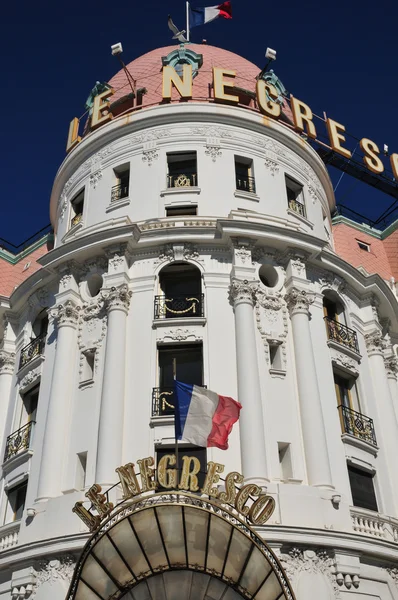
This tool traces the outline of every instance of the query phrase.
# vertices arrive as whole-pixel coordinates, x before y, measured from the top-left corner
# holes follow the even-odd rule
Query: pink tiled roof
[[[16,287],[17,287],[31,275],[40,269],[42,267],[36,261],[50,250],[46,244],[43,245],[35,249],[32,253],[27,255],[21,260],[15,264],[11,264],[6,260],[0,257],[0,296],[10,297]],[[30,266],[26,266],[29,262]]]

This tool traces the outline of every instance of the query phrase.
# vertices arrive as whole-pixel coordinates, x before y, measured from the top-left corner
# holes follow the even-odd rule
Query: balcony
[[[46,340],[46,334],[41,334],[41,335],[32,340],[29,344],[22,348],[20,356],[19,369],[20,369],[28,363],[34,358],[43,354],[45,346]]]
[[[19,533],[21,522],[22,521],[18,520],[5,525],[0,528],[0,552],[6,550],[15,546],[18,544]]]
[[[306,214],[305,207],[303,203],[298,201],[295,199],[289,199],[288,204],[289,209],[303,217],[306,218]]]
[[[124,198],[127,198],[129,194],[129,183],[122,183],[112,187],[111,192],[111,203],[116,202]]]
[[[242,191],[251,193],[255,194],[256,192],[255,181],[254,177],[253,177],[246,175],[238,175],[237,173],[236,178],[236,189]]]
[[[82,213],[78,213],[80,214],[76,214],[71,220],[71,227],[72,227],[78,224],[82,221]]]
[[[188,294],[183,296],[175,296],[172,298],[167,298],[163,295],[155,296],[154,307],[154,319],[167,319],[174,318],[197,317],[204,317],[204,295],[202,294],[192,295]]]
[[[342,345],[359,354],[359,349],[356,330],[355,331],[340,323],[328,317],[324,317],[325,322],[328,336],[328,339],[336,342]]]
[[[29,449],[33,427],[35,423],[34,421],[30,421],[30,422],[13,433],[7,437],[5,453],[4,458],[4,462],[11,458],[24,451]]]
[[[364,415],[345,406],[341,405],[338,408],[343,432],[353,436],[374,446],[377,446],[377,443],[372,419]]]
[[[188,171],[177,175],[168,175],[167,180],[167,187],[170,188],[197,187],[197,172]]]

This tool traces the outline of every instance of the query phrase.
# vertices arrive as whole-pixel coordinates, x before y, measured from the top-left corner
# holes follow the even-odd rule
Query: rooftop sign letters
[[[141,473],[136,473],[134,463],[129,463],[116,469],[122,491],[122,502],[139,499],[144,493],[168,490],[185,491],[203,494],[216,499],[222,505],[228,505],[255,525],[263,525],[271,516],[275,507],[275,502],[273,498],[265,494],[258,485],[251,483],[239,487],[243,482],[243,477],[239,472],[233,471],[226,475],[224,482],[224,490],[220,489],[220,476],[224,471],[224,465],[209,461],[203,487],[199,487],[198,475],[201,469],[200,461],[194,456],[182,456],[182,464],[179,483],[177,478],[176,459],[175,454],[166,454],[159,461],[155,472],[153,457],[149,457],[136,461]],[[107,498],[99,484],[94,484],[85,495],[92,504],[88,510],[81,501],[76,503],[73,510],[83,521],[91,531],[95,531],[106,518],[112,513],[114,506]]]
[[[162,95],[163,101],[171,100],[173,87],[177,90],[181,98],[188,99],[192,98],[192,87],[193,73],[191,64],[183,64],[182,78],[172,66],[164,66],[162,73],[163,78]],[[274,85],[270,82],[258,78],[256,85],[256,95],[257,105],[260,111],[265,117],[278,120],[282,112],[280,94]],[[235,71],[213,67],[213,101],[235,105],[239,104],[239,96],[234,93],[234,79],[236,75]],[[311,108],[303,102],[291,95],[290,104],[295,129],[313,139],[318,138]],[[90,129],[93,130],[109,121],[113,118],[110,99],[114,93],[114,89],[107,89],[93,98]],[[345,126],[331,119],[327,118],[326,123],[330,146],[335,152],[349,159],[352,154],[350,150],[344,146],[345,140]],[[363,159],[365,165],[372,173],[381,174],[384,170],[384,165],[380,158],[380,151],[376,143],[367,138],[361,138],[360,147],[364,154]],[[73,149],[81,140],[79,133],[79,120],[75,117],[70,124],[67,146],[67,152]],[[394,153],[390,155],[390,160],[394,178],[398,180],[398,154]]]

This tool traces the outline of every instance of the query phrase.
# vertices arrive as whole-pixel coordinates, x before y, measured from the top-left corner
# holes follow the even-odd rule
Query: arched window
[[[180,262],[169,265],[162,269],[159,275],[159,294],[155,299],[155,319],[201,317],[203,316],[203,297],[201,289],[201,274],[199,269],[192,264]]]
[[[48,325],[48,318],[47,309],[45,308],[39,313],[35,319],[32,324],[33,338],[41,337],[45,337],[47,333]]]

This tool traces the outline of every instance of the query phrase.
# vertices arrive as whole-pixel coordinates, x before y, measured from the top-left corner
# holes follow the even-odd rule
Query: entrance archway
[[[73,600],[209,600],[294,600],[294,596],[284,571],[276,557],[266,544],[248,525],[229,510],[212,501],[190,494],[176,492],[152,495],[123,507],[106,521],[87,543],[77,564],[67,598]]]

